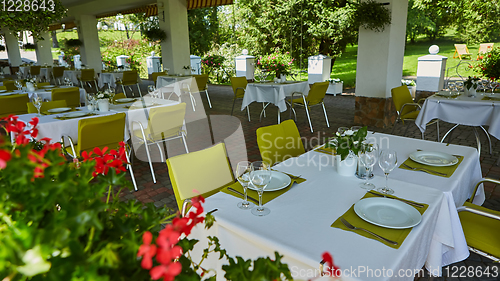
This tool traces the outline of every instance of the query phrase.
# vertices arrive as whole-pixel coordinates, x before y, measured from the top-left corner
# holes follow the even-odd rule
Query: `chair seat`
[[[493,219],[467,212],[458,212],[466,240],[467,244],[471,247],[478,249],[496,257],[500,257],[500,241],[499,237],[500,229],[500,224],[492,224]],[[500,216],[500,212],[489,209],[466,202],[465,201],[464,206],[495,214]]]
[[[147,141],[152,142],[160,141],[164,139],[173,138],[171,137],[179,136],[179,131],[178,129],[174,129],[161,133],[163,134],[158,134],[154,136],[152,136],[149,127],[144,129],[144,134],[146,135]],[[140,129],[138,130],[134,130],[133,133],[134,136],[142,140],[143,140],[143,136],[141,131]]]
[[[417,117],[420,111],[418,109],[417,111],[413,111],[403,115],[401,117],[402,120],[415,120]]]

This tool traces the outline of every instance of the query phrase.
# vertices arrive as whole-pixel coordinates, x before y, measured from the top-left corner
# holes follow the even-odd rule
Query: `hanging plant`
[[[153,27],[149,29],[144,31],[143,33],[144,37],[150,41],[155,42],[159,41],[160,42],[164,41],[167,37],[165,31],[161,30],[162,29],[155,27]]]
[[[5,51],[6,50],[5,46],[1,45],[0,46],[0,51]]]
[[[70,39],[65,42],[66,46],[66,47],[71,48],[78,47],[84,44],[83,43],[81,40],[77,39]]]
[[[15,35],[19,32],[26,31],[30,31],[35,39],[40,40],[45,39],[40,35],[44,32],[48,32],[49,24],[60,20],[66,16],[66,8],[62,5],[60,0],[52,0],[47,2],[42,6],[39,2],[33,1],[16,1],[15,5],[6,5],[2,11],[0,11],[0,28],[6,28]],[[24,2],[30,3],[32,4],[26,7]],[[15,11],[20,8],[23,11]],[[21,5],[16,4],[19,2]]]
[[[389,25],[391,22],[391,14],[389,10],[384,7],[382,3],[376,2],[373,0],[369,0],[367,1],[358,3],[356,11],[356,20],[360,27],[378,32],[384,31],[386,25]]]
[[[25,48],[23,49],[32,50],[36,49],[36,48],[35,44],[30,43],[26,43],[23,47]]]

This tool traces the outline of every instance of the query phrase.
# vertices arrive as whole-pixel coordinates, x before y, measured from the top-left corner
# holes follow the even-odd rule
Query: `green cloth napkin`
[[[73,108],[72,109],[64,112],[50,112],[46,111],[40,113],[43,115],[51,115],[65,113],[69,112],[80,111],[79,109]]]
[[[353,230],[349,229],[340,221],[340,217],[330,226],[332,227],[339,228],[343,230],[355,232],[359,235],[372,239],[376,240],[390,247],[397,249],[400,247],[410,232],[411,232],[412,228],[400,229],[392,229],[374,225],[362,219],[354,212],[354,203],[350,209],[341,216],[343,218],[354,226],[366,229],[383,237],[394,241],[398,243],[397,245],[390,244],[385,242],[366,232],[361,230]],[[422,214],[425,212],[429,205],[409,200],[407,200],[412,202],[417,203],[424,205],[423,209],[414,207]],[[364,197],[360,199],[375,197],[379,197],[370,193],[366,193]],[[397,198],[396,196],[386,195],[386,197],[391,198]],[[376,193],[378,192],[372,191]]]
[[[399,166],[399,168],[408,170],[412,170],[402,165],[405,164],[414,168],[420,168],[429,169],[423,172],[425,172],[429,173],[429,174],[448,178],[452,176],[455,171],[463,160],[465,156],[453,155],[458,158],[458,163],[452,166],[439,167],[426,165],[418,163],[409,158]],[[432,173],[431,171],[435,171],[439,173],[443,173],[447,175],[445,176],[436,173]]]
[[[314,150],[321,153],[324,153],[330,155],[336,155],[336,150],[333,148],[328,148],[324,147],[324,145],[321,147]]]
[[[95,113],[87,113],[87,114],[83,116],[73,117],[68,117],[60,116],[54,118],[60,120],[65,120],[77,118],[81,118],[84,117],[98,115]]]
[[[298,177],[285,173],[291,178],[291,184],[286,188],[276,191],[268,192],[264,191],[262,198],[262,204],[265,204],[269,202],[278,197],[289,190],[294,183],[299,184],[307,180],[306,179]],[[243,198],[243,197],[227,189],[230,187],[244,194],[243,188],[239,182],[235,182],[222,189],[221,191],[228,194],[232,195],[236,197]],[[258,192],[247,188],[247,193],[249,197],[253,198],[258,201]]]
[[[489,100],[500,101],[500,98],[496,97],[490,97],[486,96],[481,99],[483,100]]]

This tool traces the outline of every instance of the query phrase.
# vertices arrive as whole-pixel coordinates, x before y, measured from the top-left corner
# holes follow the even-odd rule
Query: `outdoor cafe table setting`
[[[27,93],[31,101],[32,101],[33,97],[35,93],[43,99],[41,100],[47,101],[51,101],[52,99],[52,89],[57,88],[67,88],[70,86],[60,86],[48,85],[46,86],[42,86],[34,91],[28,91],[27,89],[19,90],[15,90],[11,92],[0,93],[0,96],[14,95],[19,94],[23,94]],[[85,104],[86,102],[86,93],[85,89],[81,88],[79,88],[80,96],[80,103]]]
[[[427,98],[424,103],[420,112],[415,122],[421,131],[425,132],[427,123],[436,118],[450,123],[471,126],[489,126],[488,133],[500,140],[500,93],[486,93],[478,92],[475,97],[466,96],[464,93],[441,91],[436,94]]]
[[[193,84],[191,80],[192,79],[194,79],[194,77],[190,75],[162,75],[157,77],[156,85],[158,89],[161,89],[162,93],[167,92],[172,92],[176,93],[177,96],[180,96],[182,92],[181,91],[182,88],[184,83],[188,85],[192,85]]]
[[[105,86],[107,83],[109,87],[114,88],[116,87],[116,80],[119,79],[123,79],[123,71],[109,72],[104,72],[103,70],[103,72],[99,74],[98,81],[98,86],[101,88]],[[138,73],[138,81],[140,84],[140,78]]]
[[[70,79],[74,86],[75,85],[80,85],[78,78],[81,74],[81,71],[79,70],[73,70],[67,69],[69,70],[64,70],[63,75],[63,79],[67,78]]]
[[[335,264],[340,267],[343,275],[362,280],[412,280],[423,265],[434,275],[441,275],[441,267],[465,259],[469,254],[456,209],[471,195],[476,181],[481,178],[478,153],[474,148],[437,143],[370,132],[367,139],[373,138],[383,150],[389,148],[397,151],[398,165],[389,175],[388,186],[396,192],[392,195],[424,206],[414,207],[404,203],[405,210],[390,211],[390,207],[399,208],[402,202],[382,197],[380,193],[371,194],[359,187],[361,180],[354,176],[341,176],[336,172],[331,155],[315,150],[287,160],[273,167],[277,171],[281,171],[306,180],[294,184],[285,192],[265,203],[265,207],[270,209],[270,214],[260,217],[253,215],[250,211],[238,209],[237,205],[242,199],[238,194],[225,190],[207,198],[203,208],[208,211],[218,209],[213,214],[216,220],[214,226],[207,231],[201,227],[194,229],[190,238],[200,239],[200,249],[204,247],[207,235],[216,235],[219,239],[221,246],[231,256],[241,256],[245,259],[267,256],[274,257],[274,250],[285,256],[283,262],[288,264],[294,278],[305,280],[317,275],[322,253],[327,251],[332,254]],[[402,164],[416,151],[431,152],[442,151],[459,156],[459,163],[445,176],[401,168]],[[351,231],[340,223],[340,216],[355,226],[365,228],[398,244],[392,245],[360,230]],[[409,209],[418,212],[414,220],[405,221],[398,230],[399,212],[404,213]],[[377,167],[370,182],[379,187],[383,187],[385,183],[382,170]],[[218,255],[204,264],[205,268],[219,268],[226,261],[217,259]],[[368,202],[378,202],[372,210]],[[481,188],[478,193],[484,199],[484,192]]]
[[[295,92],[299,92],[307,96],[309,89],[309,85],[307,81],[302,82],[298,81],[286,81],[282,83],[267,82],[263,83],[251,83],[247,84],[244,97],[242,103],[241,110],[245,110],[246,107],[253,102],[260,102],[271,103],[278,107],[279,112],[283,112],[287,110],[286,97],[290,97]],[[278,123],[280,123],[280,115],[278,112]]]

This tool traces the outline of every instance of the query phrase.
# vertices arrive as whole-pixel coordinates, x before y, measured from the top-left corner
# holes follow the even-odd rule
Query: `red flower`
[[[151,232],[147,231],[143,234],[143,245],[140,246],[137,255],[137,257],[143,257],[141,264],[142,268],[147,269],[151,269],[153,264],[152,259],[156,253],[156,245],[150,245],[152,240],[152,236]]]
[[[332,257],[328,252],[324,252],[322,256],[323,259],[327,265],[327,271],[329,276],[336,277],[340,277],[341,273],[341,272],[340,268],[336,266],[333,262],[333,258]]]
[[[7,150],[0,150],[0,169],[4,169],[7,165],[7,162],[11,159],[11,155],[9,151]]]
[[[152,269],[151,268],[150,274],[152,279],[155,280],[159,279],[163,277],[163,281],[173,281],[177,275],[181,272],[182,268],[182,266],[177,262],[166,265],[161,265],[157,266]]]
[[[110,168],[114,168],[115,172],[118,173],[126,171],[126,167],[125,166],[127,162],[125,152],[125,143],[120,141],[120,147],[118,151],[112,150],[107,153],[108,148],[106,147],[102,150],[96,146],[92,152],[88,153],[86,151],[82,152],[82,156],[84,159],[84,161],[96,160],[95,169],[93,176],[95,177],[100,174],[106,175],[109,171]],[[92,155],[93,153],[97,155],[94,158]]]

